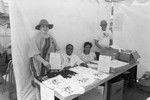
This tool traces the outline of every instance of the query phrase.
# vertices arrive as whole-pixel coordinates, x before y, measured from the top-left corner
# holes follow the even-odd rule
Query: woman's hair
[[[107,21],[105,20],[101,20],[100,25],[100,26],[105,25],[107,25]]]
[[[66,46],[66,50],[69,46],[72,46],[74,48],[72,44],[67,44]]]
[[[87,45],[91,46],[89,47],[92,48],[92,43],[90,42],[85,42],[84,45],[84,47]]]

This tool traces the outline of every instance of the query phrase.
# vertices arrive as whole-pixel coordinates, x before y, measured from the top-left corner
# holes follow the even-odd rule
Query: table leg
[[[130,73],[131,76],[129,82],[130,87],[133,87],[134,85],[137,81],[137,65],[133,67],[130,71],[131,75]]]
[[[137,81],[137,65],[133,68],[135,68],[134,71],[135,71],[134,74],[134,83],[138,82]]]
[[[104,87],[103,100],[107,100],[107,96],[108,88],[108,82],[105,82]]]

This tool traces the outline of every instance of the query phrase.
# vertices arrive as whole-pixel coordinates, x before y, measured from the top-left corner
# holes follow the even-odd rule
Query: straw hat
[[[47,20],[46,19],[42,19],[39,24],[35,26],[35,29],[39,30],[41,25],[48,25],[50,30],[51,29],[53,28],[53,24],[49,24]]]

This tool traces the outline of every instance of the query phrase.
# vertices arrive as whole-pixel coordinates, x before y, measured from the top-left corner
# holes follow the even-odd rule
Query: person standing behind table
[[[100,50],[100,54],[102,55],[106,55],[104,54],[108,55],[110,54],[107,54],[110,48],[113,43],[113,41],[112,32],[107,28],[107,24],[106,20],[102,20],[100,23],[100,27],[101,25],[100,31],[97,32],[94,41],[95,39],[95,44]]]
[[[83,48],[84,46],[84,50],[83,51],[80,55],[80,59],[84,61],[86,63],[88,63],[95,60],[96,58],[96,56],[94,52],[91,52],[92,44],[91,42],[85,42]]]
[[[62,65],[64,69],[67,69],[78,66],[78,65],[87,67],[87,66],[77,55],[73,54],[73,50],[74,48],[72,44],[68,44],[66,47],[66,53],[62,54]]]
[[[42,19],[39,24],[35,26],[35,29],[40,31],[31,39],[31,41],[29,45],[29,57],[32,58],[33,58],[33,63],[35,68],[38,75],[39,76],[45,76],[43,75],[47,74],[47,70],[51,68],[51,65],[49,63],[49,57],[51,52],[56,52],[60,50],[60,49],[57,44],[54,38],[49,34],[47,33],[50,31],[48,30],[53,28],[53,24],[49,24],[47,20],[46,19]]]

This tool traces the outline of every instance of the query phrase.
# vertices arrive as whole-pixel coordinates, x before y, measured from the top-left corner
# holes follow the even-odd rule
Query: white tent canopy
[[[86,41],[90,41],[93,42],[94,36],[96,31],[99,26],[99,22],[103,19],[110,20],[111,7],[111,3],[99,0],[41,0],[10,0],[10,16],[11,30],[12,54],[14,67],[15,75],[17,86],[17,92],[18,100],[34,100],[35,97],[34,90],[31,85],[30,82],[32,78],[29,66],[28,49],[28,45],[31,38],[36,32],[34,28],[39,22],[43,18],[47,19],[49,22],[54,24],[54,28],[49,32],[55,37],[58,44],[61,48],[61,52],[64,52],[66,44],[71,43],[74,45],[76,54],[79,54],[82,50],[83,43]],[[149,67],[150,63],[149,61],[150,57],[150,44],[149,46],[150,41],[149,36],[150,30],[149,25],[150,27],[150,2],[145,0],[145,3],[139,3],[140,0],[133,2],[131,6],[128,2],[120,2],[114,4],[114,19],[117,23],[114,23],[114,34],[113,32],[114,38],[114,43],[117,45],[127,49],[133,49],[138,51],[142,58],[140,60],[140,64],[138,68],[138,77],[146,71],[150,69]],[[94,46],[93,51],[95,51],[98,49]]]

